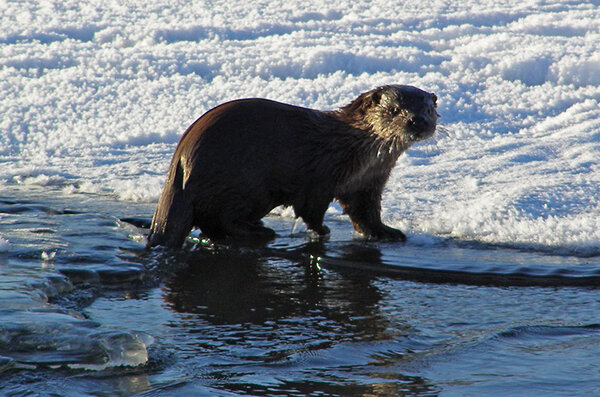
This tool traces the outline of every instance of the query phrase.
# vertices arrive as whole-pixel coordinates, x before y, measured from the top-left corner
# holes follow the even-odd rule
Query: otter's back
[[[198,182],[209,183],[205,178],[218,177],[220,182],[229,180],[233,182],[246,178],[264,178],[268,176],[285,175],[286,178],[292,177],[302,165],[309,149],[309,142],[316,138],[312,135],[317,134],[315,125],[318,121],[318,113],[312,110],[263,99],[244,99],[225,103],[207,112],[191,125],[180,140],[173,161],[180,161],[187,174],[186,179],[192,173],[209,173],[199,178]]]

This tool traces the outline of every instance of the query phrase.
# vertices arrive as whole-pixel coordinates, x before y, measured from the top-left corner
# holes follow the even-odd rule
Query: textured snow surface
[[[384,218],[393,225],[412,231],[413,237],[431,235],[588,255],[600,255],[600,171],[600,1],[475,1],[449,2],[440,0],[406,1],[176,1],[60,1],[0,1],[0,184],[59,186],[65,194],[92,192],[113,195],[120,200],[154,201],[158,198],[170,157],[181,134],[200,114],[222,102],[243,97],[262,97],[320,109],[334,109],[347,103],[361,92],[386,83],[409,84],[437,93],[443,129],[431,142],[412,147],[399,161],[388,184],[383,203]],[[8,243],[0,237],[0,252]]]

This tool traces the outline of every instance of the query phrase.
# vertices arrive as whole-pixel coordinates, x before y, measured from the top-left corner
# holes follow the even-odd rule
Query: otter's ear
[[[368,110],[373,108],[380,103],[382,96],[382,89],[376,89],[364,94],[361,106],[361,111],[364,116]]]
[[[381,101],[382,95],[382,91],[384,90],[378,89],[377,89],[372,93],[371,98],[372,104],[375,105],[379,104]]]
[[[382,93],[380,89],[375,89],[375,90],[361,94],[354,102],[358,107],[363,115],[367,113],[368,110],[379,104],[381,99]]]

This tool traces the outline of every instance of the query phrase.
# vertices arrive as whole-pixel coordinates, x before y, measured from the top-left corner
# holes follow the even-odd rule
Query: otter
[[[261,219],[277,206],[292,206],[296,216],[302,219],[310,231],[320,236],[326,236],[330,230],[323,223],[325,213],[332,200],[337,200],[352,222],[355,229],[367,238],[405,241],[406,237],[403,232],[382,223],[380,215],[382,191],[399,156],[415,142],[431,137],[435,132],[437,120],[437,97],[433,94],[407,85],[386,85],[361,94],[348,105],[334,111],[321,111],[258,98],[236,100],[222,104],[208,111],[192,124],[180,139],[170,164],[164,186],[154,214],[148,239],[148,247],[162,245],[173,248],[180,248],[192,228],[199,227],[203,235],[213,239],[255,237],[274,238],[275,232],[263,225]]]

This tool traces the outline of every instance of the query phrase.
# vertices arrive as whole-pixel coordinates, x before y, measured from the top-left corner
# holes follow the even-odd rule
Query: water
[[[291,234],[293,220],[273,216],[266,221],[281,236],[265,246],[234,243],[228,245],[192,244],[180,252],[144,251],[143,230],[133,225],[149,221],[155,205],[121,202],[99,195],[62,195],[58,189],[5,186],[0,197],[0,236],[9,241],[0,252],[0,395],[317,395],[410,395],[414,396],[513,395],[596,395],[600,393],[600,338],[598,285],[600,258],[568,256],[546,251],[522,250],[416,235],[406,244],[376,243],[352,240],[349,222],[332,217],[326,221],[333,231],[330,241],[312,244],[302,232]]]

